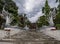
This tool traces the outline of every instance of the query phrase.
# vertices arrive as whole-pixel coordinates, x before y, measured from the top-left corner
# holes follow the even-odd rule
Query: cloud
[[[39,16],[40,17],[42,15],[43,15],[41,11],[41,10],[44,5],[46,0],[14,0],[14,3],[15,1],[18,7],[19,7],[18,11],[20,12],[18,13],[26,13],[27,15],[27,16],[31,22],[36,22]],[[55,3],[56,0],[48,0],[49,4],[51,8],[56,7],[57,7],[58,3]]]
[[[38,1],[34,0],[25,0],[25,5],[24,3],[25,7],[25,11],[29,13],[30,11],[30,13],[33,12],[34,8],[36,8],[41,5],[41,3],[45,2],[42,0],[36,0]]]
[[[58,5],[58,3],[56,3],[56,0],[52,1],[53,0],[48,0],[48,2],[51,8],[59,6]]]
[[[24,9],[25,0],[12,0],[15,2],[19,9],[18,8],[18,13],[24,13],[24,11],[25,7]]]
[[[38,14],[33,17],[29,18],[29,19],[31,23],[35,23],[37,21],[40,16],[45,15],[41,13],[43,12],[41,11],[37,13]]]
[[[29,12],[33,10],[34,4],[35,1],[33,0],[26,0],[25,7],[25,11]]]

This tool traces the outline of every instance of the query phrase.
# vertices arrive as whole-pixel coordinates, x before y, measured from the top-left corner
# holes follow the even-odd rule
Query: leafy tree
[[[0,29],[3,28],[5,21],[5,19],[0,15]],[[2,13],[4,2],[4,0],[0,0],[0,14]]]
[[[10,0],[5,0],[5,4],[4,7],[5,5],[5,10],[9,12],[9,13],[13,15],[11,17],[12,19],[11,25],[13,23],[15,26],[18,22],[18,8],[15,3],[14,1]]]
[[[4,3],[3,0],[0,0],[0,13],[2,13]]]
[[[27,24],[27,19],[26,14],[22,13],[24,14],[19,15],[18,20],[18,26],[23,27],[25,27],[28,23]]]
[[[19,15],[19,22],[18,26],[20,27],[24,27],[24,17],[21,15]]]
[[[2,13],[3,8],[10,13],[14,14],[18,14],[18,8],[13,0],[0,0],[0,9]]]
[[[0,0],[0,14],[2,12],[3,8],[11,14],[12,22],[10,23],[14,22],[16,26],[16,23],[18,23],[17,21],[18,17],[18,8],[13,0]]]
[[[26,23],[29,28],[31,26],[31,22],[28,20],[27,19],[27,23]]]
[[[5,10],[9,12],[10,13],[14,14],[18,14],[18,8],[15,3],[16,2],[14,2],[11,0],[5,0]]]
[[[47,20],[45,20],[45,16],[41,16],[38,21],[37,25],[39,26],[37,27],[42,27],[43,25],[47,25],[48,27],[49,23],[48,24]]]
[[[42,12],[45,13],[45,17],[47,18],[44,19],[48,20],[50,10],[50,6],[48,4],[48,0],[46,0],[45,5],[46,6],[42,8]]]
[[[60,0],[56,0],[56,2],[59,2],[59,4],[57,8],[57,14],[55,19],[54,20],[55,25],[58,24],[60,24]]]
[[[56,29],[60,30],[60,24],[57,24],[55,25]]]
[[[60,24],[60,14],[59,12],[56,16],[55,20],[54,18],[54,23],[56,24]]]
[[[59,4],[57,8],[57,14],[56,19],[59,15],[60,17],[59,13],[60,15],[60,0],[56,0],[56,2],[59,2]]]
[[[59,4],[57,8],[57,14],[55,20],[54,18],[55,27],[58,29],[60,29],[60,0],[56,0],[56,2],[59,2]]]

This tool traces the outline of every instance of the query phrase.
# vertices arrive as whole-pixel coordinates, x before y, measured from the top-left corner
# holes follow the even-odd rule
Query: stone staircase
[[[23,31],[23,32],[16,34],[10,38],[17,40],[16,41],[16,44],[60,44],[60,41],[58,41],[53,38],[46,35],[41,32],[28,31]]]
[[[12,36],[11,35],[11,39],[14,39],[14,44],[60,44],[60,41],[58,41],[53,38],[46,35],[41,32],[38,32],[34,31],[36,32],[32,31],[25,31],[25,30],[22,32],[20,32]],[[5,39],[6,39],[6,38],[5,37]]]

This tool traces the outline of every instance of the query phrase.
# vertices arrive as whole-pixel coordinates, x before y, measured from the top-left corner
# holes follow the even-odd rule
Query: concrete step
[[[17,40],[13,39],[1,39],[0,42],[15,42]]]

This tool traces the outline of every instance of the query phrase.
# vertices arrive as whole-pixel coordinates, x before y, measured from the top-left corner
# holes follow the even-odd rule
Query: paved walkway
[[[16,44],[60,44],[60,42],[56,40],[55,39],[50,37],[46,35],[41,32],[34,32],[28,31],[24,31],[22,32],[21,32],[11,37],[11,38],[16,40]]]
[[[0,44],[13,44],[15,43],[4,42],[0,42]]]
[[[60,41],[60,30],[50,30],[56,28],[54,27],[47,27],[46,29],[46,27],[40,30],[40,31],[49,36],[55,38],[55,39]]]
[[[13,40],[15,41],[10,43],[9,41],[10,44],[60,44],[60,42],[56,40],[55,39],[50,37],[46,35],[41,32],[36,32],[32,31],[34,32],[24,30],[23,32],[20,32],[12,36],[11,35],[11,39],[15,39]],[[9,43],[7,42],[6,42],[6,44]],[[2,44],[3,42],[2,43],[0,42]]]

